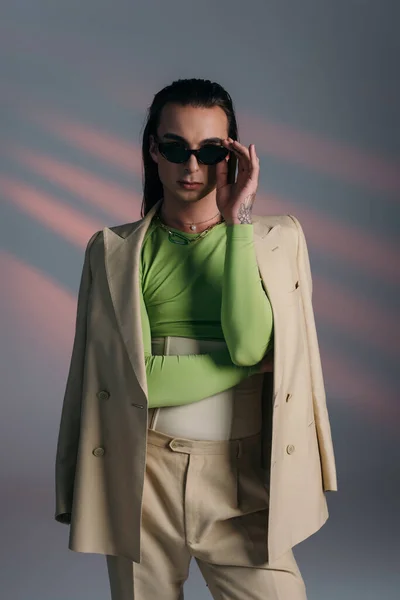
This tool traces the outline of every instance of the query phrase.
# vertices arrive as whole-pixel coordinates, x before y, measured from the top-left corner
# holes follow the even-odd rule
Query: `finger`
[[[259,162],[259,157],[257,156],[256,149],[254,144],[251,144],[249,148],[251,162],[252,161],[253,166],[257,166]]]
[[[231,141],[231,147],[234,152],[239,155],[239,157],[245,158],[250,164],[250,153],[248,149],[237,141],[238,140],[233,140],[230,138],[227,139]]]
[[[239,185],[244,185],[248,177],[250,172],[253,170],[252,163],[249,151],[246,147],[242,146],[238,141],[232,140],[231,148],[236,156],[238,160],[238,179],[237,181]]]
[[[237,142],[232,140],[234,143],[233,149],[239,157],[239,166],[238,164],[239,172],[250,171],[254,177],[254,171],[257,176],[259,170],[259,159],[256,153],[255,146],[254,144],[250,144],[249,149]],[[228,140],[231,140],[229,137]]]
[[[218,190],[226,185],[227,185],[228,175],[228,161],[224,160],[217,163],[216,168],[216,186]]]
[[[227,138],[227,145],[232,152],[234,152],[238,159],[239,165],[239,169],[249,169],[251,164],[250,154],[248,149],[244,146],[240,144],[237,140],[233,140],[232,138]]]
[[[259,170],[259,159],[256,153],[255,146],[253,143],[251,146],[250,144],[250,150],[251,168],[252,170],[258,172]]]

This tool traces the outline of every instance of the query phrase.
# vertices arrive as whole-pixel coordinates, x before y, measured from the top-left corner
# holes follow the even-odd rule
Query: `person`
[[[144,192],[141,220],[96,231],[87,244],[78,298],[75,336],[60,423],[56,461],[56,520],[70,525],[69,547],[72,551],[101,553],[106,557],[112,600],[181,600],[193,556],[213,597],[253,600],[306,600],[306,586],[291,548],[320,529],[328,517],[325,491],[337,491],[336,470],[312,305],[312,281],[306,241],[299,220],[292,215],[258,216],[254,213],[260,168],[256,147],[240,144],[232,98],[222,86],[209,80],[185,79],[173,82],[154,96],[143,135]]]

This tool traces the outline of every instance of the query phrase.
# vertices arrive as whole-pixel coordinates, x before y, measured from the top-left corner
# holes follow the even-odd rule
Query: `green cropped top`
[[[168,233],[152,220],[142,245],[140,267],[141,295],[141,318],[148,389],[149,408],[189,404],[228,389],[258,371],[258,365],[273,343],[273,314],[271,304],[262,284],[255,255],[252,224],[238,224],[228,225],[224,222],[214,226],[204,238],[186,245],[171,244]],[[151,338],[175,336],[226,341],[226,347],[205,354],[173,355],[152,355]],[[199,233],[183,233],[188,238],[197,237]],[[179,229],[169,228],[180,233]]]

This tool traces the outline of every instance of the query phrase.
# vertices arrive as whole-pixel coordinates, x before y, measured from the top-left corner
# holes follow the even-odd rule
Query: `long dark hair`
[[[168,103],[174,103],[184,106],[207,108],[218,106],[223,109],[228,119],[228,136],[239,141],[237,123],[232,100],[229,94],[222,86],[217,83],[202,79],[179,79],[163,89],[156,94],[149,109],[143,133],[142,148],[142,159],[143,163],[142,172],[143,196],[141,211],[142,219],[163,195],[163,187],[158,174],[158,166],[153,160],[150,154],[150,135],[156,135],[163,107]],[[232,152],[228,164],[228,183],[234,183],[237,163],[237,158]]]

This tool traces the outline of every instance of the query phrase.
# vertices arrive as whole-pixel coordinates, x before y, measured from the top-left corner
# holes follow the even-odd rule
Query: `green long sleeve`
[[[226,251],[223,275],[221,316],[222,328],[233,363],[239,366],[247,366],[252,365],[262,360],[272,342],[273,322],[273,316],[271,304],[262,286],[262,281],[259,274],[254,245],[252,224],[235,224],[226,227]]]

